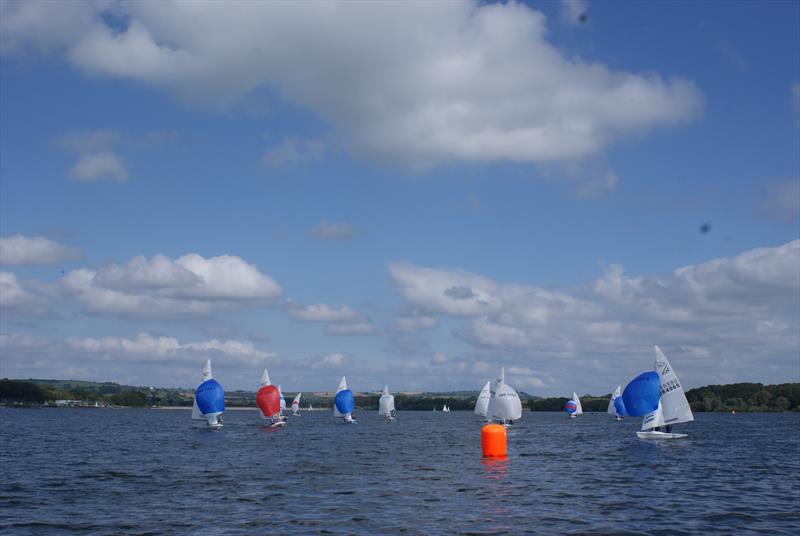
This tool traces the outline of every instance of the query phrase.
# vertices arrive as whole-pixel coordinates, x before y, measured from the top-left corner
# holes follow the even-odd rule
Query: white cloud
[[[248,341],[211,339],[203,341],[183,342],[174,337],[141,333],[132,338],[110,336],[104,337],[71,337],[64,340],[52,340],[26,333],[0,333],[0,346],[2,375],[10,377],[76,378],[100,381],[115,381],[131,385],[184,386],[194,387],[201,379],[200,373],[205,359],[211,358],[215,377],[227,388],[232,385],[238,388],[254,388],[264,365],[281,363],[281,359],[275,354],[258,348]]]
[[[432,364],[437,365],[442,365],[448,362],[448,358],[447,355],[441,352],[435,352],[431,360]]]
[[[413,316],[398,316],[395,320],[395,328],[400,331],[409,332],[417,331],[427,329],[432,329],[438,326],[436,319],[430,316],[422,315],[415,315]]]
[[[25,265],[56,264],[72,260],[80,259],[82,254],[79,248],[63,245],[40,236],[31,237],[18,234],[0,238],[0,265],[12,266]]]
[[[173,260],[159,254],[149,260],[140,256],[133,259],[125,266],[112,264],[95,271],[84,269],[72,271],[64,277],[62,284],[67,293],[75,295],[88,312],[149,317],[180,315],[206,315],[218,309],[263,305],[277,298],[282,292],[281,287],[268,276],[260,273],[256,267],[235,256],[224,255],[207,259],[192,253]]]
[[[120,158],[112,153],[90,153],[81,156],[78,161],[70,170],[70,177],[77,181],[86,182],[91,182],[101,180],[108,180],[118,182],[125,182],[128,178],[128,172],[126,167]]]
[[[522,3],[482,4],[475,2],[331,2],[307,3],[251,2],[223,3],[197,2],[134,2],[104,3],[66,2],[54,9],[7,3],[1,32],[4,54],[38,50],[63,52],[73,64],[88,72],[139,80],[175,93],[189,101],[228,105],[259,88],[274,90],[293,104],[312,111],[334,128],[336,137],[358,154],[416,168],[454,161],[552,162],[590,157],[631,135],[692,120],[701,113],[704,98],[691,81],[611,70],[605,65],[566,57],[548,42],[544,15]],[[113,11],[116,20],[127,20],[127,29],[112,28],[98,15]]]
[[[621,266],[609,265],[601,277],[586,286],[551,291],[534,286],[499,283],[464,271],[435,269],[395,263],[389,265],[389,273],[409,307],[428,311],[432,314],[469,319],[453,332],[473,347],[473,355],[453,362],[457,373],[479,380],[483,371],[472,365],[490,360],[506,365],[520,384],[535,387],[576,384],[576,388],[599,393],[651,365],[652,344],[662,344],[687,385],[744,381],[783,381],[797,373],[797,350],[800,346],[800,239],[775,247],[756,248],[737,255],[679,268],[665,275],[627,276]],[[474,298],[456,299],[442,291],[455,287],[469,287],[473,293],[484,295],[487,305],[473,304]],[[459,291],[458,296],[468,297],[468,293]],[[536,374],[523,374],[528,369]]]
[[[347,223],[337,223],[329,222],[322,219],[319,225],[312,229],[311,235],[320,240],[334,241],[335,240],[348,240],[354,237],[357,233],[357,229],[354,225]]]
[[[266,165],[273,167],[279,167],[286,164],[297,161],[310,160],[319,160],[323,158],[326,149],[326,145],[324,141],[312,138],[306,139],[302,139],[292,136],[288,136],[278,143],[268,148],[263,155],[262,160]]]
[[[338,336],[369,335],[374,334],[376,331],[373,325],[368,322],[359,322],[361,323],[341,324],[330,324],[327,329],[328,334]]]
[[[344,364],[345,358],[341,353],[332,353],[323,357],[320,361],[322,365],[334,367],[339,367]]]
[[[46,313],[45,301],[38,296],[30,292],[26,291],[18,281],[16,275],[12,273],[11,272],[0,272],[0,309],[9,313],[13,312],[16,315],[28,316],[33,315],[40,315]],[[3,318],[8,321],[8,316]]]
[[[336,322],[350,323],[358,321],[363,319],[363,315],[345,305],[337,309],[331,307],[325,304],[302,305],[295,302],[289,301],[287,313],[294,319],[306,322],[321,322],[338,323]]]

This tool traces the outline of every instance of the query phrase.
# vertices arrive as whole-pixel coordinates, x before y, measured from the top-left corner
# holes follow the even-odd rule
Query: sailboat
[[[480,392],[477,398],[474,410],[474,413],[485,419],[487,418],[487,414],[489,401],[491,396],[490,388],[492,383],[488,380]]]
[[[395,420],[395,412],[394,396],[389,393],[388,385],[386,385],[379,400],[379,405],[378,414],[386,419],[387,422]]]
[[[311,404],[309,404],[307,411],[313,411],[313,408]]]
[[[487,409],[487,415],[490,420],[506,425],[521,418],[522,412],[521,402],[518,395],[514,389],[505,383],[504,368],[502,368],[500,375],[490,386],[490,397]]]
[[[444,413],[450,412],[450,408],[445,404],[443,407],[442,412],[446,412]]]
[[[195,394],[192,415],[192,419],[197,420],[206,420],[209,428],[213,430],[221,429],[222,425],[222,418],[221,416],[224,411],[224,391],[221,385],[213,378],[210,359],[207,359],[202,372],[202,381],[195,390]]]
[[[641,439],[669,439],[686,438],[687,434],[671,432],[671,425],[693,421],[694,418],[683,389],[672,367],[657,344],[654,348],[654,370],[643,373],[632,380],[623,392],[623,400],[627,414],[634,416],[643,416],[642,428],[636,435]]]
[[[280,411],[281,417],[283,417],[286,410],[286,403],[282,390],[280,383],[277,388],[279,393],[280,405]]]
[[[299,416],[301,394],[303,393],[298,393],[294,398],[292,404],[291,403],[292,415],[295,416]]]
[[[356,420],[352,418],[352,413],[355,408],[355,402],[353,394],[347,387],[346,378],[343,376],[339,383],[334,400],[334,417],[338,418],[342,418],[344,423],[355,423]]]
[[[617,421],[622,421],[625,414],[624,404],[621,393],[621,386],[618,386],[613,393],[610,399],[608,404],[607,413],[615,417]]]
[[[260,387],[256,395],[256,402],[261,411],[261,417],[270,422],[270,427],[279,427],[285,425],[286,421],[280,414],[280,394],[279,389],[271,385],[267,369],[265,368],[260,381]]]
[[[569,414],[570,418],[575,418],[583,413],[582,408],[581,402],[577,394],[578,393],[573,392],[573,398],[566,403],[564,409]]]

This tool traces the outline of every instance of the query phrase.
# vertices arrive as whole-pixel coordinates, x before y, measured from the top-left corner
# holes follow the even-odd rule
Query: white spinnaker
[[[474,413],[482,417],[487,417],[488,406],[491,395],[491,382],[487,381],[477,398],[474,410]]]
[[[654,346],[655,354],[655,369],[658,373],[660,378],[660,402],[662,409],[664,425],[669,425],[693,421],[694,417],[683,389],[674,370],[664,354],[658,346]]]
[[[303,393],[298,393],[293,400],[291,407],[293,411],[294,412],[298,412],[300,407],[300,403],[301,395]]]
[[[392,415],[395,410],[394,400],[394,396],[390,394],[387,385],[384,389],[382,395],[379,400],[379,408],[378,412],[380,416],[388,417]]]
[[[343,390],[347,389],[346,378],[347,377],[343,376],[340,381],[337,388],[336,393],[337,394]],[[343,417],[344,415],[338,411],[335,402],[334,398],[334,405],[333,409],[334,413],[334,417]]]
[[[621,386],[618,386],[613,393],[609,402],[607,410],[607,413],[614,416],[619,416],[616,409],[615,404],[615,400],[621,396]]]
[[[521,419],[522,413],[521,402],[518,395],[515,390],[506,384],[504,380],[504,369],[501,369],[500,377],[493,382],[490,387],[490,398],[487,410],[487,415],[490,419],[500,421],[509,421]]]
[[[577,394],[578,393],[573,392],[573,399],[576,405],[576,411],[573,413],[576,415],[580,415],[584,412],[582,412],[582,407],[581,402]]]
[[[271,384],[270,379],[267,368],[265,368],[263,372],[261,377],[260,384],[261,387],[266,386]]]

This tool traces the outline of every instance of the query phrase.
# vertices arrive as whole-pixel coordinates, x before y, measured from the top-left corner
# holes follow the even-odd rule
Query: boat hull
[[[646,439],[650,440],[655,439],[679,439],[688,437],[688,434],[676,433],[670,433],[655,431],[640,431],[635,433],[639,439]]]

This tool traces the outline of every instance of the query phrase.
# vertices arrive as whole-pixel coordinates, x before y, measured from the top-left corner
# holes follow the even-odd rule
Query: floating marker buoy
[[[507,440],[505,427],[497,424],[489,424],[482,427],[481,435],[482,453],[483,457],[507,457]]]

